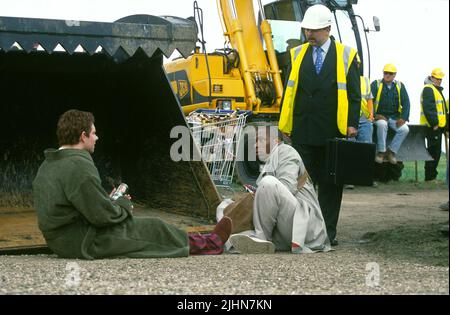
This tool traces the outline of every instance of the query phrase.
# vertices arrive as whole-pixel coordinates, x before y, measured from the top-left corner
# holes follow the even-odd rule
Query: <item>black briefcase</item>
[[[327,171],[332,182],[339,185],[348,184],[362,186],[372,186],[375,169],[375,163],[376,145],[372,143],[364,143],[337,138],[336,139],[327,140]]]

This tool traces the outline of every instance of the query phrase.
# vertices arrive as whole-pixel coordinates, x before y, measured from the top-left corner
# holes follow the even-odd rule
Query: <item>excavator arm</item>
[[[225,35],[228,39],[232,47],[239,53],[240,61],[240,70],[244,83],[247,103],[252,105],[252,109],[259,113],[261,106],[272,106],[279,108],[283,92],[283,86],[272,40],[272,33],[270,25],[264,17],[261,24],[261,29],[259,29],[255,18],[255,13],[253,1],[243,0],[219,0],[220,12],[225,28]],[[258,94],[261,85],[268,85],[275,93],[275,97],[272,104],[268,104],[263,101],[261,95]],[[267,57],[264,49],[260,34],[262,34],[267,50]],[[262,5],[260,0],[258,0],[261,10]],[[264,15],[264,10],[259,11]]]

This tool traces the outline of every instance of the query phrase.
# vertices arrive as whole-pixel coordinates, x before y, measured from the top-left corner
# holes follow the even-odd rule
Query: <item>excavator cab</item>
[[[362,76],[364,73],[364,57],[368,57],[369,46],[363,47],[361,39],[360,26],[357,20],[359,17],[362,23],[365,34],[371,30],[365,28],[364,22],[353,10],[353,5],[357,4],[358,0],[279,0],[265,5],[264,10],[266,18],[270,21],[274,38],[275,48],[278,53],[278,59],[280,64],[280,68],[285,70],[287,61],[289,57],[289,49],[298,46],[306,41],[305,36],[301,29],[300,24],[308,7],[318,4],[326,5],[332,12],[334,16],[334,24],[331,30],[331,35],[337,40],[349,46],[357,48],[362,62],[360,69]],[[378,21],[375,26],[377,32],[380,30],[379,21],[375,16],[374,20]]]

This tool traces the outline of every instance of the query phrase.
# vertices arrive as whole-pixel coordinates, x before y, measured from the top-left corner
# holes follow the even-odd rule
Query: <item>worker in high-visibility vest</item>
[[[374,104],[376,133],[377,137],[377,154],[375,160],[378,163],[382,163],[386,159],[392,164],[397,164],[397,160],[396,156],[403,142],[406,138],[409,132],[409,128],[406,123],[409,121],[410,107],[410,101],[405,86],[402,82],[395,80],[397,69],[393,64],[386,64],[383,70],[383,79],[372,82],[371,86],[372,92],[375,97]],[[395,135],[388,148],[386,144],[388,129],[395,130]]]
[[[332,245],[337,245],[336,230],[341,206],[343,191],[343,185],[334,183],[327,172],[327,155],[326,144],[329,139],[349,137],[356,137],[360,114],[361,99],[360,78],[356,57],[357,53],[356,49],[341,44],[330,37],[331,25],[334,18],[332,13],[326,6],[318,4],[308,8],[301,24],[308,42],[291,50],[291,60],[290,69],[282,104],[282,110],[280,115],[279,128],[282,132],[291,136],[293,147],[299,152],[314,183],[318,185],[319,194],[318,198],[325,221],[328,235]]]
[[[361,142],[372,143],[373,141],[373,123],[374,119],[373,106],[373,96],[371,90],[369,78],[361,76],[361,94],[362,98],[361,105],[361,114],[359,122],[358,134],[355,141]]]
[[[371,89],[370,80],[368,77],[360,76],[361,88],[361,112],[359,122],[358,133],[355,140],[360,142],[373,143],[373,123],[374,119],[373,98],[374,98]],[[358,66],[361,67],[361,61],[358,54],[357,56]]]
[[[427,132],[426,136],[427,140],[427,149],[433,159],[432,161],[425,161],[425,181],[434,181],[438,174],[437,168],[441,157],[442,135],[448,123],[447,120],[447,106],[445,98],[443,95],[443,88],[441,85],[443,79],[445,75],[440,68],[436,68],[432,72],[425,80],[425,84],[421,96],[421,114],[420,121],[421,125],[427,126]]]

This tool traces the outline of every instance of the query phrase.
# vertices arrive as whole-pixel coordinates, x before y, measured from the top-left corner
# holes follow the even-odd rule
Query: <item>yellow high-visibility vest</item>
[[[347,132],[349,105],[347,89],[347,75],[351,65],[357,53],[358,52],[354,49],[335,41],[337,54],[337,80],[338,102],[337,125],[341,134],[346,135]],[[293,115],[296,95],[298,87],[298,81],[300,68],[307,50],[310,44],[307,43],[290,50],[292,68],[285,92],[279,124],[279,129],[286,134],[291,134],[293,126]]]
[[[378,80],[377,83],[378,89],[376,98],[374,102],[374,105],[375,113],[377,113],[379,104],[381,97],[381,93],[384,86],[384,85],[381,80]],[[399,104],[399,113],[402,114],[403,110],[401,99],[401,84],[403,84],[399,81],[395,81],[395,79],[393,83],[395,85],[398,92]]]
[[[371,90],[369,78],[362,76],[360,77],[361,85],[361,98],[362,96],[361,103],[361,115],[362,117],[363,113],[368,120],[371,116],[371,114],[368,107],[368,99],[370,99],[371,94]]]
[[[437,114],[438,118],[438,126],[441,128],[445,127],[446,123],[446,107],[444,99],[441,94],[436,87],[432,84],[428,84],[424,86],[424,88],[428,87],[432,89],[434,94],[435,101]],[[429,127],[433,127],[435,126],[430,126],[429,122],[428,122],[424,113],[423,106],[423,93],[422,91],[421,98],[421,112],[420,123],[421,125],[425,125]]]

